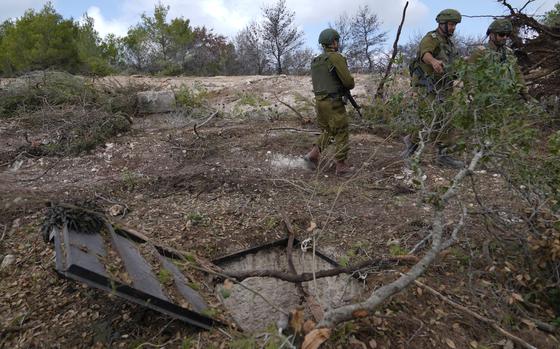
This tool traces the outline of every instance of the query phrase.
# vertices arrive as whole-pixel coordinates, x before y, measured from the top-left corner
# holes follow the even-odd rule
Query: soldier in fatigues
[[[483,58],[490,59],[494,62],[499,62],[502,64],[508,64],[507,75],[498,78],[509,80],[517,85],[519,94],[526,102],[533,98],[529,94],[522,74],[513,51],[505,45],[508,38],[512,33],[513,29],[512,23],[506,19],[499,19],[492,22],[487,30],[486,34],[489,40],[487,45],[477,47],[469,57],[468,60],[470,63],[474,63]]]
[[[336,149],[335,155],[337,176],[351,173],[352,169],[346,162],[349,149],[349,132],[348,127],[349,123],[343,98],[344,91],[354,88],[355,82],[348,68],[346,59],[338,52],[340,35],[333,29],[324,29],[319,36],[319,42],[324,50],[322,54],[314,58],[311,63],[311,70],[313,89],[315,95],[317,120],[322,133],[310,152],[305,155],[304,159],[314,168],[318,165],[320,153],[326,149],[332,138],[334,138]]]
[[[420,42],[416,59],[410,64],[411,82],[419,102],[418,110],[420,114],[430,114],[431,106],[442,101],[452,93],[453,78],[447,68],[458,58],[458,53],[451,39],[457,25],[461,22],[462,16],[457,10],[447,9],[440,12],[436,18],[438,25],[437,29],[426,34]],[[441,127],[436,138],[438,150],[436,162],[441,165],[457,168],[463,167],[463,163],[446,154],[453,144],[451,130],[440,125],[434,125]],[[410,135],[404,138],[406,148],[401,155],[406,158],[410,157],[417,148],[417,144],[413,141]]]

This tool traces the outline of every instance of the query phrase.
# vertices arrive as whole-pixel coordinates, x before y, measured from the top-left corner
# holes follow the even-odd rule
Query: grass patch
[[[403,247],[398,244],[391,244],[389,247],[389,253],[393,256],[399,256],[406,255],[407,253],[407,252]]]
[[[173,276],[171,272],[169,270],[165,269],[160,269],[158,273],[158,279],[162,285],[169,285],[173,283]]]
[[[271,103],[264,99],[256,95],[247,93],[243,92],[245,93],[242,93],[238,94],[239,99],[238,99],[237,103],[241,105],[246,105],[250,106],[255,107],[269,106]]]

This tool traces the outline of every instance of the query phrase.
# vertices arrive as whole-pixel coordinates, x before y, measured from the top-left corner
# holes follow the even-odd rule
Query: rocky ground
[[[70,157],[40,157],[16,151],[27,142],[43,142],[54,135],[47,127],[30,135],[15,119],[0,119],[0,256],[6,261],[0,272],[0,348],[140,347],[193,348],[251,348],[250,336],[229,329],[198,331],[165,316],[58,276],[54,270],[54,249],[42,241],[39,231],[47,201],[93,204],[107,212],[116,204],[126,209],[112,219],[142,232],[158,243],[210,259],[286,236],[280,212],[286,212],[301,241],[309,236],[307,229],[313,221],[321,230],[318,247],[336,260],[353,262],[369,258],[407,253],[429,233],[433,208],[419,201],[419,194],[408,189],[407,174],[399,157],[401,146],[398,135],[387,128],[352,119],[350,160],[357,170],[353,178],[336,177],[327,153],[318,171],[307,170],[301,158],[316,138],[309,77],[242,77],[180,78],[163,79],[133,77],[157,89],[177,89],[183,85],[205,92],[206,115],[175,112],[134,117],[132,130],[114,138],[87,154]],[[520,283],[531,283],[522,266],[507,257],[524,250],[515,233],[523,228],[515,198],[502,178],[490,169],[480,169],[473,177],[479,198],[503,217],[501,230],[489,225],[474,197],[470,180],[464,183],[460,198],[469,213],[459,244],[444,252],[421,281],[474,311],[497,321],[501,326],[539,348],[559,348],[558,336],[537,329],[535,320],[550,322],[557,316],[548,304],[530,303],[517,293]],[[339,327],[325,346],[334,348],[514,348],[513,343],[492,328],[417,287],[411,287],[380,308],[378,314]],[[446,187],[455,172],[435,166],[430,152],[423,163],[431,188]],[[397,277],[407,266],[395,265],[388,269],[370,271],[366,283],[372,290]],[[366,75],[357,77],[358,103],[368,103],[376,82]],[[459,219],[460,206],[455,202],[446,214],[448,231]],[[98,83],[122,83],[131,78],[115,77]],[[205,124],[194,129],[216,110],[220,111]],[[299,116],[281,102],[297,108]]]

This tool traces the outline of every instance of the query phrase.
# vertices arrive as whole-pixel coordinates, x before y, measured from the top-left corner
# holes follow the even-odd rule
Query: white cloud
[[[21,17],[25,12],[27,10],[31,8],[36,10],[40,10],[46,2],[45,0],[1,0],[0,11],[0,22],[12,18]]]
[[[338,15],[345,12],[351,15],[357,11],[359,7],[367,5],[373,13],[377,14],[379,18],[387,28],[392,28],[399,23],[402,15],[402,10],[407,0],[398,0],[394,1],[378,0],[365,1],[361,0],[348,0],[344,1],[336,0],[323,0],[319,5],[314,1],[306,1],[288,0],[287,5],[295,11],[299,19],[305,22],[310,22],[325,23],[334,22]],[[426,5],[420,1],[414,1],[409,4],[407,11],[407,24],[413,24],[417,21],[425,16],[429,11]]]
[[[118,36],[125,36],[127,33],[129,25],[117,19],[108,20],[102,15],[101,11],[98,7],[92,6],[86,11],[88,16],[94,18],[94,24],[95,30],[99,33],[101,37],[105,37],[108,34],[112,33]]]
[[[170,6],[169,18],[180,17],[188,18],[193,26],[205,26],[213,29],[217,33],[232,37],[252,20],[261,18],[262,6],[275,4],[277,0],[164,0],[162,4]],[[336,0],[324,0],[320,3],[315,0],[286,0],[287,8],[296,12],[296,24],[300,26],[327,26],[329,22],[334,22],[338,15],[345,11],[350,14],[354,13],[359,7],[367,4],[379,17],[382,21],[386,30],[394,29],[400,21],[402,10],[406,0],[387,1],[383,0],[348,0],[344,1]],[[152,15],[156,0],[124,0],[122,7],[122,13],[126,15],[114,21],[120,23],[126,23],[126,27],[136,24],[143,12]],[[423,19],[429,12],[428,7],[421,1],[411,1],[407,13],[407,25],[413,25]]]

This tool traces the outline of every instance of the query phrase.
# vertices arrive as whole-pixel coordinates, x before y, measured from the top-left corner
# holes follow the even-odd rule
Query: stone
[[[111,206],[109,210],[109,214],[114,217],[117,216],[123,215],[125,211],[125,207],[124,206],[119,204],[114,204],[116,205]]]
[[[0,265],[0,270],[4,270],[5,269],[14,263],[16,259],[14,255],[7,254],[2,260],[2,262]]]
[[[176,109],[176,102],[175,95],[173,91],[168,90],[166,91],[145,91],[137,93],[137,97],[139,112],[143,114],[165,113],[175,111]]]

